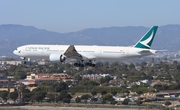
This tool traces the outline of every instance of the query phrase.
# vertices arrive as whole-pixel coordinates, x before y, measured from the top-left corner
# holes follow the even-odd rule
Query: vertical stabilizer
[[[150,49],[152,43],[155,35],[158,28],[158,26],[154,26],[152,27],[151,27],[147,33],[133,46],[136,48],[149,49]]]

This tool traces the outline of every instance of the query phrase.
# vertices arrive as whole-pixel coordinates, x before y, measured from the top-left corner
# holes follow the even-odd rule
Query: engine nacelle
[[[63,62],[66,60],[66,56],[65,55],[57,54],[52,54],[49,56],[49,60],[55,62],[60,62],[58,61]]]

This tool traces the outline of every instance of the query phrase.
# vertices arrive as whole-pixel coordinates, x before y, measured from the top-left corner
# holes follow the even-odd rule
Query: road
[[[0,110],[88,110],[86,109],[93,110],[139,110],[139,108],[94,108],[80,107],[59,107],[45,106],[11,106],[7,107],[0,107]],[[141,108],[141,110],[146,110],[146,108]],[[157,109],[151,109],[154,110],[159,110]],[[150,109],[149,109],[147,110],[152,110]]]

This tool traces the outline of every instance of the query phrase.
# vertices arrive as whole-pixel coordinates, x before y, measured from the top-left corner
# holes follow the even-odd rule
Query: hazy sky
[[[180,24],[180,0],[0,0],[0,25],[5,24],[18,24],[28,26],[33,26],[40,29],[45,29],[51,31],[58,32],[62,33],[67,32],[77,31],[88,28],[96,28],[118,26],[116,27],[131,26],[141,26],[150,27],[153,25],[158,25],[160,26],[170,24]]]

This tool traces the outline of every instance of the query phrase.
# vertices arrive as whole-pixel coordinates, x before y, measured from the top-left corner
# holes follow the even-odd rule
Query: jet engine
[[[64,55],[56,54],[52,54],[49,56],[49,60],[55,62],[60,62],[58,61],[63,62],[66,60],[66,56]]]

